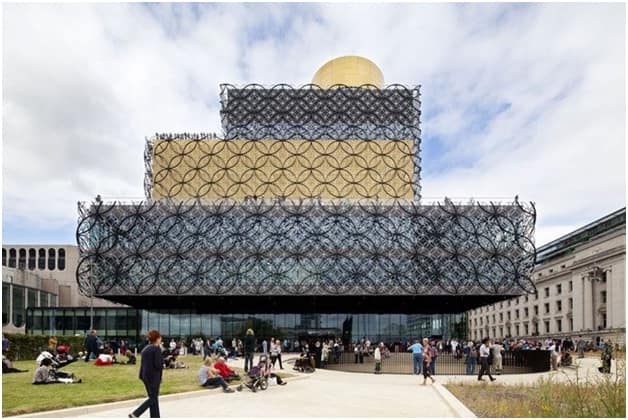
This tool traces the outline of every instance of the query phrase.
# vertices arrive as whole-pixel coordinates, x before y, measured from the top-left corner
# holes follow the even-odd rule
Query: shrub
[[[48,348],[49,335],[36,335],[14,334],[4,334],[6,338],[10,341],[10,348],[7,357],[12,360],[34,360],[40,353]],[[84,351],[84,337],[80,336],[56,336],[58,344],[70,345],[72,353],[76,354],[80,351]]]

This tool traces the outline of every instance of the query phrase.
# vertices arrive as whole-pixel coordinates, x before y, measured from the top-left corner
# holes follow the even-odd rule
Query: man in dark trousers
[[[159,390],[162,379],[163,367],[163,359],[160,345],[162,339],[160,333],[156,330],[152,330],[148,332],[147,337],[150,344],[143,349],[141,355],[141,365],[139,377],[144,383],[148,397],[138,408],[129,415],[130,419],[140,417],[150,407],[150,418],[159,418],[160,416],[158,401]]]
[[[491,346],[489,338],[485,338],[482,342],[479,353],[480,359],[480,369],[478,377],[478,380],[481,381],[484,374],[488,374],[489,378],[492,383],[496,379],[492,377],[490,371],[489,359],[490,351],[490,346]]]
[[[255,340],[255,336],[253,330],[249,328],[246,332],[246,335],[244,341],[244,348],[245,364],[244,369],[247,373],[249,369],[253,367],[253,360],[256,344]]]
[[[85,338],[84,346],[86,350],[85,358],[85,362],[88,362],[92,353],[94,354],[95,359],[98,355],[98,351],[97,334],[96,330],[92,330],[89,335]]]

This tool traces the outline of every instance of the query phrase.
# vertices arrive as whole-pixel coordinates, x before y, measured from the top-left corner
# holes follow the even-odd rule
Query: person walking
[[[162,380],[163,366],[163,361],[161,349],[161,336],[158,330],[150,330],[147,335],[149,343],[141,352],[141,364],[139,377],[143,382],[147,392],[148,398],[127,417],[134,418],[140,417],[146,410],[150,408],[150,418],[160,418],[158,399],[160,385]]]
[[[501,344],[500,343],[496,343],[492,346],[491,350],[493,354],[493,370],[497,375],[501,375],[502,367],[502,354],[503,348]]]
[[[435,369],[436,359],[438,356],[438,352],[435,341],[432,341],[432,342],[429,347],[431,351],[430,358],[431,362],[430,363],[430,371],[433,376],[435,373]]]
[[[256,345],[255,340],[255,336],[253,330],[250,328],[246,330],[246,335],[244,341],[244,352],[245,362],[244,369],[247,373],[253,366],[253,359]]]
[[[90,334],[86,337],[84,342],[84,346],[86,350],[85,357],[85,362],[88,362],[91,358],[95,359],[98,355],[97,330],[91,330]]]
[[[262,342],[262,352],[263,354],[267,354],[268,350],[268,344],[266,339],[265,338]]]
[[[423,372],[424,380],[422,385],[426,385],[427,378],[429,377],[434,384],[435,380],[432,376],[431,369],[431,364],[433,359],[434,349],[429,343],[428,339],[424,337],[423,342],[423,352],[424,356],[423,361]]]
[[[488,374],[490,380],[495,382],[495,378],[492,377],[490,371],[489,361],[488,361],[490,353],[490,338],[486,338],[482,341],[482,345],[480,347],[480,369],[479,373],[478,380],[481,381],[484,374]]]
[[[408,351],[411,351],[413,355],[413,362],[414,374],[419,375],[422,373],[423,365],[423,359],[424,359],[423,355],[424,351],[423,347],[418,340],[414,340],[414,344],[408,347]]]
[[[584,358],[585,343],[581,336],[580,335],[577,342],[578,356],[580,359]]]

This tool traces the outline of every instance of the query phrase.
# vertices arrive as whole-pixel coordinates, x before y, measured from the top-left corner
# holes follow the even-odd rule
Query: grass
[[[18,361],[13,363],[18,369],[29,369],[26,373],[2,374],[2,416],[8,416],[66,408],[146,397],[144,386],[138,377],[139,369],[139,357],[137,365],[124,365],[96,366],[91,362],[77,361],[63,370],[71,372],[83,380],[83,384],[55,384],[43,386],[31,385],[35,367],[35,361]],[[202,362],[201,356],[185,356],[178,359],[191,366],[186,369],[164,369],[163,380],[160,391],[160,395],[200,390],[197,374]],[[243,377],[244,372],[236,367],[236,372]],[[281,373],[282,378],[292,376]],[[208,390],[208,392],[220,392],[217,390]],[[231,385],[239,383],[233,381]]]
[[[532,417],[603,417],[626,418],[626,387],[625,364],[620,362],[619,374],[614,376],[608,375],[598,378],[586,380],[581,377],[569,378],[562,382],[543,378],[533,385],[524,386],[520,385],[498,385],[485,383],[477,384],[450,384],[445,386],[472,411],[479,417],[509,417],[513,418]]]

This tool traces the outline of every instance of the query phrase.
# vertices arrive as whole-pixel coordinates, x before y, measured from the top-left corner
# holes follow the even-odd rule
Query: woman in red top
[[[235,380],[240,380],[239,374],[238,376],[235,371],[228,367],[223,357],[221,355],[214,364],[214,368],[219,371],[220,375],[228,382]]]

